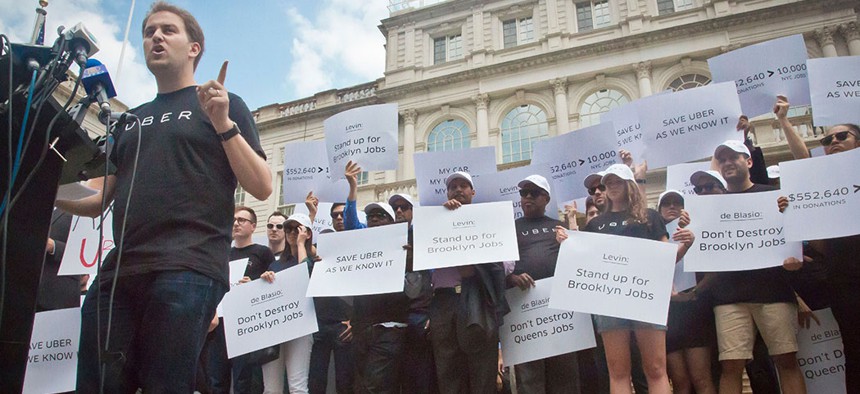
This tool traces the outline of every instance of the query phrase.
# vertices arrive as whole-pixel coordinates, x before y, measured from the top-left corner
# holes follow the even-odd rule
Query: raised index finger
[[[226,73],[229,61],[225,60],[221,67],[217,80],[218,83],[222,85],[224,84],[226,77]]]

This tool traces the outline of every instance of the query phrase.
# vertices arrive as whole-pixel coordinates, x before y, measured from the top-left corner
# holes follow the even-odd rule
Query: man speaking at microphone
[[[163,2],[154,3],[143,21],[143,42],[146,63],[157,82],[158,94],[154,100],[130,111],[140,119],[117,130],[110,160],[118,167],[115,175],[107,177],[104,190],[107,202],[114,201],[114,231],[117,247],[107,256],[96,284],[91,287],[82,309],[82,324],[77,383],[77,392],[134,392],[138,387],[147,393],[192,392],[198,355],[216,306],[228,288],[228,260],[235,189],[237,182],[258,200],[265,200],[272,192],[271,177],[250,111],[239,97],[228,93],[223,85],[227,63],[223,65],[218,78],[197,86],[193,74],[204,50],[204,34],[194,17],[185,10]],[[57,202],[58,207],[72,213],[96,217],[102,210],[101,193],[83,200]],[[139,142],[139,158],[135,157]]]

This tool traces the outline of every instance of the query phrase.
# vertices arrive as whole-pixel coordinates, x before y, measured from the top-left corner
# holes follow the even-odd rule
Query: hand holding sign
[[[197,95],[200,106],[209,118],[213,126],[218,134],[224,133],[233,127],[233,123],[229,116],[229,100],[228,93],[223,84],[226,78],[226,74],[228,61],[224,61],[220,70],[217,80],[211,80],[197,87]]]

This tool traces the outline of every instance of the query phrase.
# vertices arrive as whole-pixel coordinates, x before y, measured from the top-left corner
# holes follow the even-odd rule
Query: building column
[[[569,120],[569,116],[567,96],[567,82],[566,78],[560,78],[558,79],[553,79],[549,81],[551,87],[552,87],[555,98],[555,107],[557,130],[556,128],[557,136],[571,131]]]
[[[479,147],[489,146],[489,131],[488,112],[489,96],[486,94],[479,94],[472,98],[476,105],[477,115],[477,143]]]
[[[415,138],[415,121],[417,117],[417,111],[414,109],[407,109],[400,112],[404,119],[404,130],[403,153],[403,175],[402,179],[414,179],[414,161],[413,156],[415,152],[415,147],[416,143]]]
[[[850,22],[845,24],[840,25],[839,29],[848,44],[850,56],[860,56],[860,28],[859,30],[856,22]]]
[[[838,56],[834,42],[833,33],[833,29],[829,27],[823,27],[823,28],[815,30],[815,37],[819,44],[822,49],[824,57],[836,57]]]
[[[644,61],[634,65],[635,70],[637,75],[640,97],[641,98],[646,97],[652,95],[651,78],[651,61]]]

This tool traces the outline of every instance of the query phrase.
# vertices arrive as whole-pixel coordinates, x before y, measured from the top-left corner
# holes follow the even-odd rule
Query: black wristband
[[[635,180],[637,184],[646,184],[646,180],[644,179],[637,179]]]
[[[218,135],[221,139],[222,142],[225,142],[237,135],[241,133],[236,123],[233,123],[233,127],[227,131]]]

